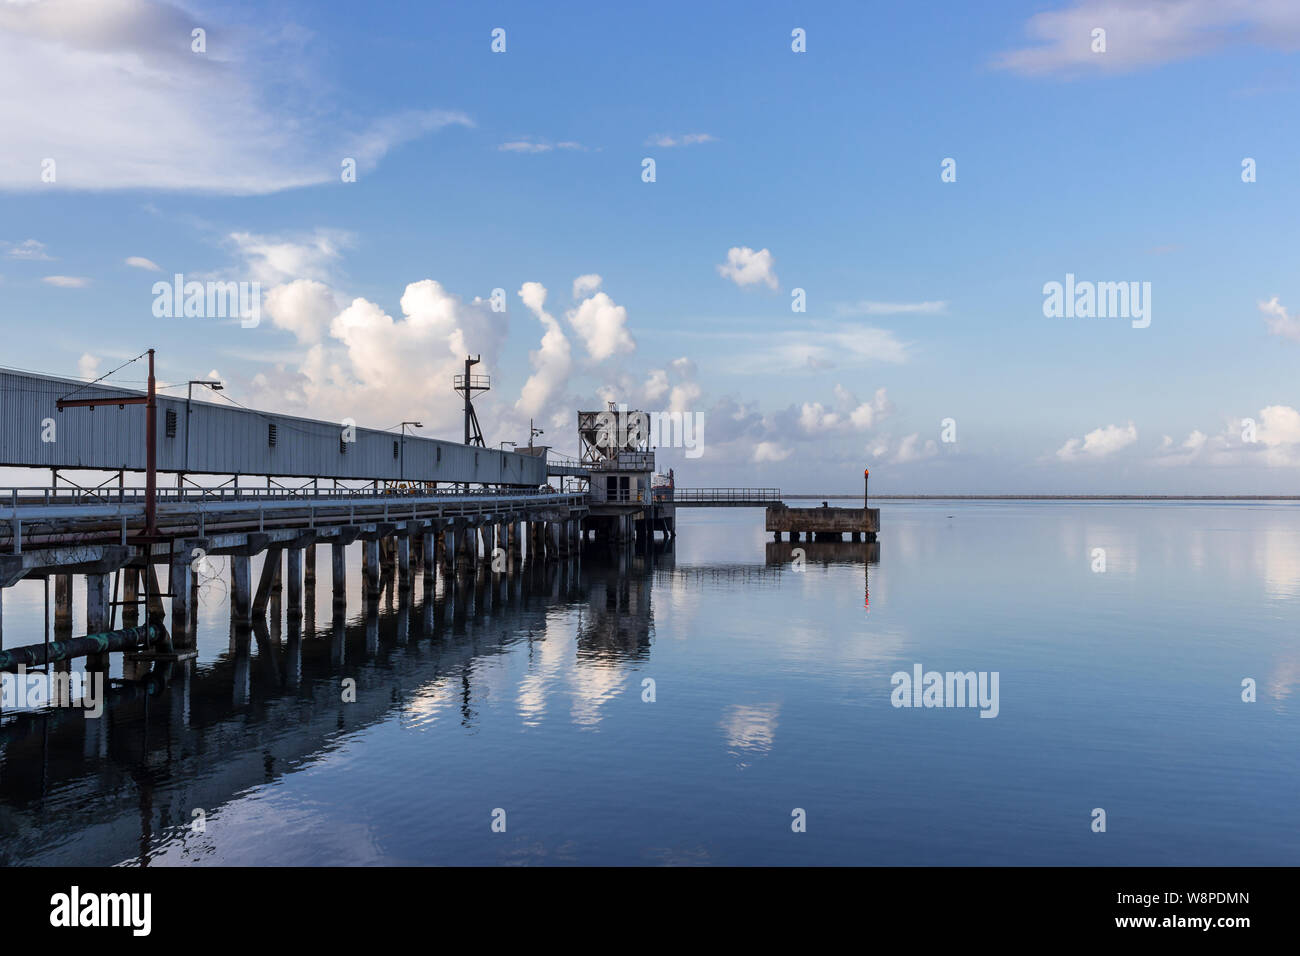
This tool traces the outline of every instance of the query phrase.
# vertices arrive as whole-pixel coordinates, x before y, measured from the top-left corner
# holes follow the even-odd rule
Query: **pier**
[[[369,598],[388,575],[404,593],[422,576],[426,592],[439,575],[452,590],[463,579],[482,589],[482,574],[497,584],[523,561],[564,561],[593,546],[611,552],[675,537],[677,507],[765,507],[768,530],[829,540],[845,533],[873,542],[879,525],[878,509],[789,509],[776,488],[677,488],[673,472],[658,474],[647,413],[616,406],[577,413],[578,458],[553,455],[547,445],[501,450],[486,448],[471,399],[491,386],[487,376],[472,375],[473,357],[453,387],[464,399],[465,443],[429,439],[393,432],[266,412],[157,394],[151,349],[147,392],[20,371],[0,370],[5,429],[0,429],[0,467],[49,470],[50,484],[0,488],[0,671],[38,665],[66,671],[72,658],[85,656],[88,669],[106,670],[109,653],[123,653],[129,674],[142,673],[157,661],[184,661],[193,657],[199,580],[214,559],[228,561],[232,633],[265,622],[269,603],[282,601],[290,618],[300,618],[321,574],[339,608],[347,606],[347,548],[360,546],[363,593]],[[4,591],[23,580],[45,582],[46,632],[4,646]],[[74,577],[85,585],[85,620],[72,622]],[[111,476],[96,484],[84,483],[87,471]],[[126,483],[127,473],[145,475],[144,487]]]

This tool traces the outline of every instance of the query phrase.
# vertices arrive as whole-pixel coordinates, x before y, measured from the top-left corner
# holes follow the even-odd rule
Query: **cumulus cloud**
[[[163,189],[250,195],[339,180],[341,158],[352,157],[364,173],[399,144],[451,125],[472,125],[465,115],[448,110],[422,110],[366,119],[341,117],[331,90],[315,72],[309,32],[291,25],[268,31],[262,23],[222,23],[205,13],[206,52],[191,52],[195,15],[177,4],[147,0],[44,0],[0,3],[0,86],[24,95],[0,97],[0,124],[7,145],[0,153],[0,189]],[[53,183],[42,181],[42,158],[55,159]],[[275,67],[283,63],[297,64],[291,72]]]
[[[635,352],[636,344],[627,327],[627,312],[625,307],[617,305],[605,292],[597,292],[566,313],[567,320],[581,338],[588,353],[593,360],[599,362],[618,354]]]
[[[1137,441],[1137,431],[1135,425],[1130,421],[1126,426],[1107,425],[1093,430],[1081,438],[1070,438],[1056,453],[1056,457],[1063,461],[1069,461],[1106,458]]]
[[[592,273],[581,275],[574,279],[572,287],[572,298],[576,301],[585,298],[598,290],[602,284],[602,276]]]
[[[834,389],[838,407],[829,409],[820,402],[805,402],[799,410],[799,426],[806,435],[813,436],[869,430],[877,423],[878,418],[892,411],[892,405],[888,400],[885,388],[878,388],[872,400],[864,402],[841,385],[837,384]]]
[[[98,370],[102,359],[89,353],[83,353],[78,360],[78,376],[83,379],[93,380],[98,377]]]
[[[938,454],[938,448],[936,442],[932,440],[926,440],[922,442],[918,433],[913,433],[902,439],[890,461],[895,464],[904,464],[932,457]]]
[[[667,372],[664,368],[651,371],[643,386],[643,393],[647,401],[652,404],[660,402],[669,392],[670,387]]]
[[[1203,55],[1234,46],[1254,45],[1286,50],[1300,49],[1300,6],[1287,0],[1077,0],[1065,8],[1036,13],[1026,23],[1026,32],[1035,44],[1006,52],[997,57],[994,65],[1025,74],[1100,72],[1122,72]],[[1092,31],[1099,27],[1106,29],[1106,52],[1094,53]]]
[[[61,288],[84,288],[90,284],[90,279],[83,277],[79,277],[60,275],[43,276],[42,282]]]
[[[314,344],[320,341],[329,331],[333,317],[340,311],[341,303],[333,290],[322,282],[312,279],[298,279],[274,287],[265,293],[263,309],[274,325],[290,332],[302,343]]]
[[[1266,302],[1259,302],[1258,307],[1264,318],[1270,334],[1276,335],[1296,341],[1300,341],[1300,318],[1289,315],[1288,311],[1279,301],[1279,297],[1275,296]]]
[[[515,407],[521,415],[531,417],[539,415],[565,386],[572,369],[570,344],[558,321],[543,309],[548,290],[538,282],[525,282],[517,294],[545,329],[539,349],[529,353],[534,372],[525,383]]]
[[[1169,436],[1165,436],[1151,459],[1154,464],[1169,467],[1189,465],[1201,466],[1234,466],[1293,467],[1300,466],[1300,411],[1286,405],[1271,405],[1260,410],[1254,417],[1227,420],[1220,431],[1212,435],[1194,429],[1183,442],[1176,442]]]
[[[275,364],[272,370],[255,375],[246,384],[254,405],[338,420],[348,416],[360,423],[383,427],[401,419],[419,418],[431,430],[452,431],[459,422],[460,410],[447,398],[452,377],[460,370],[466,354],[482,354],[486,366],[494,366],[504,340],[508,316],[494,312],[482,297],[466,301],[430,278],[409,283],[399,301],[401,316],[390,315],[381,305],[361,297],[348,299],[331,284],[341,243],[337,234],[319,230],[296,240],[239,233],[232,235],[232,249],[243,259],[242,268],[271,287],[264,289],[265,309],[273,327],[291,333],[306,351]]]
[[[754,463],[775,462],[782,461],[790,456],[792,449],[783,447],[772,441],[763,441],[754,446],[753,459]]]
[[[161,267],[150,259],[143,257],[135,256],[131,256],[124,260],[125,264],[132,267],[150,271],[161,271]]]
[[[756,251],[749,247],[733,247],[728,250],[727,262],[716,266],[718,273],[741,287],[759,284],[763,284],[774,290],[778,288],[778,281],[774,271],[774,258],[767,248]]]

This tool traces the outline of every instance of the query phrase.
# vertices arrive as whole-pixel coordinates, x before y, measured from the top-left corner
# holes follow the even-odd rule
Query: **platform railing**
[[[382,497],[454,498],[482,496],[500,497],[504,496],[521,497],[551,493],[539,489],[487,488],[459,489],[443,487],[429,488],[418,484],[398,485],[379,486],[314,488],[310,486],[288,487],[209,487],[157,488],[155,497],[159,504],[207,502],[299,500],[327,500]],[[146,496],[145,489],[140,487],[117,488],[113,487],[83,488],[75,487],[13,486],[0,488],[0,506],[11,508],[144,503]]]
[[[779,488],[736,488],[673,488],[673,500],[677,503],[684,503],[712,501],[723,502],[774,503],[781,501],[781,493]]]

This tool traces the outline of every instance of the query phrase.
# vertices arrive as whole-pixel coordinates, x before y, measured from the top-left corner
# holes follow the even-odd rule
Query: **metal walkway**
[[[671,503],[681,507],[765,507],[782,501],[780,488],[675,488],[670,499],[666,498],[663,503]]]

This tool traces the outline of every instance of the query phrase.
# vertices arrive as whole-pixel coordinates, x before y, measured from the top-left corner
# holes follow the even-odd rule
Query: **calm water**
[[[0,726],[0,860],[9,864],[1278,864],[1300,863],[1300,508],[1284,504],[883,503],[880,547],[806,545],[802,571],[762,532],[760,511],[685,511],[673,549],[615,564],[593,558],[516,577],[464,614],[475,593],[423,596],[418,576],[410,608],[388,592],[369,624],[358,595],[336,628],[331,616],[326,550],[315,611],[299,636],[285,622],[232,647],[222,581],[204,586],[197,673],[152,695],[122,696],[98,722],[74,713],[9,715]],[[999,716],[983,720],[974,709],[892,707],[891,673],[924,670],[999,672]],[[40,639],[42,586],[28,581],[6,594],[6,643]],[[356,679],[357,702],[341,702],[341,679]],[[1107,811],[1107,833],[1091,832],[1093,807]],[[1241,701],[1245,677],[1256,679],[1258,702]],[[807,832],[791,832],[793,809],[806,810]],[[506,810],[506,833],[492,832],[493,809]],[[1105,548],[1106,572],[1094,573],[1094,548]],[[207,816],[203,833],[190,828],[195,808]],[[642,701],[644,680],[654,680],[655,702]],[[355,547],[348,581],[361,581]],[[78,580],[76,620],[85,620]]]

